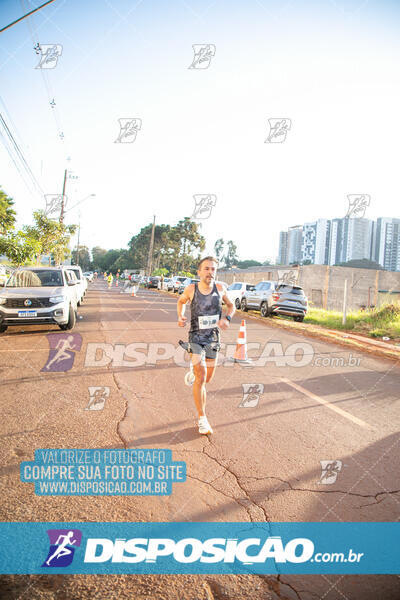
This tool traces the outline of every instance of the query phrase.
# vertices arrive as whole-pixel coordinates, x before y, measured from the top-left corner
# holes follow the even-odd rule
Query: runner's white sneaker
[[[213,432],[211,425],[210,425],[206,416],[203,416],[199,417],[198,422],[199,433],[205,435],[214,433]]]

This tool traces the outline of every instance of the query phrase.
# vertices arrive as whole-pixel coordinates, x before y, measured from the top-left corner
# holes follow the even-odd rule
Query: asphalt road
[[[188,330],[176,327],[176,298],[153,290],[140,290],[138,297],[121,294],[121,287],[108,290],[103,280],[92,283],[75,329],[73,361],[65,372],[48,370],[49,334],[63,334],[57,327],[12,328],[0,336],[0,395],[1,521],[398,521],[400,510],[399,460],[400,400],[400,368],[395,362],[349,351],[343,347],[272,328],[267,323],[246,319],[249,353],[257,366],[243,367],[226,360],[209,386],[207,415],[215,431],[212,436],[198,436],[192,392],[183,382],[188,367],[177,364],[182,358],[177,341],[186,338]],[[400,578],[396,576],[117,576],[0,576],[1,598],[95,599],[132,598],[221,600],[233,598],[323,600],[400,599]],[[187,482],[174,484],[173,495],[165,497],[35,497],[32,484],[20,482],[19,467],[22,460],[33,460],[35,448],[171,448],[174,460],[187,461]],[[237,313],[222,340],[227,346],[220,356],[232,354],[243,314]],[[110,390],[102,410],[90,410],[90,387]],[[136,359],[132,349],[135,343],[152,344],[140,350],[148,361]],[[250,397],[245,395],[248,386],[254,387]]]

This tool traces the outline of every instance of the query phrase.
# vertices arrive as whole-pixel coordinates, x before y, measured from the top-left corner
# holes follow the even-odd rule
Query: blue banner
[[[29,523],[0,523],[0,573],[8,574],[215,574],[400,574],[400,523],[284,523],[246,522],[222,523],[218,522],[184,523],[69,523],[65,522]]]

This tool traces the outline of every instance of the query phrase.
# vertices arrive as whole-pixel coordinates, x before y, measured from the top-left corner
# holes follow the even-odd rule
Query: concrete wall
[[[347,308],[356,310],[363,306],[374,305],[379,305],[383,298],[388,298],[387,294],[378,293],[382,290],[400,291],[400,272],[378,271],[374,270],[344,267],[337,267],[322,265],[307,265],[298,267],[285,267],[281,266],[273,267],[259,267],[247,269],[232,269],[227,271],[223,270],[218,271],[218,279],[230,285],[233,281],[241,281],[254,284],[263,280],[286,281],[302,286],[309,300],[311,306],[319,307],[331,310],[342,310],[345,278],[347,281]]]

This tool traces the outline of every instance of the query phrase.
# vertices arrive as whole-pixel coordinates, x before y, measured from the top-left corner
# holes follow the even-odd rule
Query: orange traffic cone
[[[240,327],[237,342],[236,349],[234,355],[234,362],[245,364],[252,364],[252,361],[248,359],[247,352],[246,324],[244,319],[243,319]]]
[[[135,286],[132,286],[132,292],[131,294],[134,298],[135,294]]]

